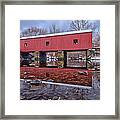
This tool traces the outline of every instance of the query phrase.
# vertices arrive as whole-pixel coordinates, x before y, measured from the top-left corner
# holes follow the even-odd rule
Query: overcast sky
[[[65,31],[68,27],[69,29],[69,25],[71,22],[71,20],[21,20],[20,23],[20,30],[22,31],[28,28],[32,27],[36,27],[49,29],[50,25],[54,24],[58,26],[60,29],[65,29]]]
[[[60,29],[64,29],[64,31],[68,30],[70,28],[70,24],[72,20],[21,20],[20,23],[20,30],[21,32],[25,30],[26,29],[31,28],[29,27],[33,27],[46,28],[49,32],[49,27],[53,24],[57,25]],[[99,30],[100,25],[100,21],[98,20],[90,20],[90,22],[95,22],[97,25]]]

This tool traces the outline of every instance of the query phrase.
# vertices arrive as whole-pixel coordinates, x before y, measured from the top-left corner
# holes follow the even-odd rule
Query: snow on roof
[[[52,36],[56,36],[65,35],[72,34],[81,33],[92,32],[92,30],[83,30],[79,31],[75,31],[65,32],[60,33],[48,34],[44,35],[32,36],[24,37],[20,38],[22,41],[22,39],[35,38],[39,38]]]

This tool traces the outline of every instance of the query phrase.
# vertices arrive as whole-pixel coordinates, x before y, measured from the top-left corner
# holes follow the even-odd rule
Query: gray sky
[[[69,27],[70,22],[71,24],[71,20],[21,20],[20,23],[20,30],[22,31],[28,28],[33,27],[45,28],[49,30],[49,27],[53,24],[55,24],[61,29],[67,30]]]
[[[20,23],[20,31],[22,32],[27,29],[31,27],[33,27],[46,28],[49,32],[49,27],[53,24],[57,25],[60,29],[65,31],[69,29],[70,27],[70,23],[73,21],[71,20],[21,20]],[[100,25],[100,21],[98,20],[89,20],[89,22],[95,22],[97,26],[97,27],[99,31]]]

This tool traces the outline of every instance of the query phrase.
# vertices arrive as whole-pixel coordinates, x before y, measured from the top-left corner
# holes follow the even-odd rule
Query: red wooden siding
[[[35,38],[29,38],[20,40],[20,49],[22,52],[33,51],[49,51],[64,50],[76,50],[91,49],[92,47],[92,32],[86,32],[84,33],[78,33],[66,35],[61,35],[51,36]],[[78,39],[78,44],[74,44],[73,41],[74,39]],[[49,42],[49,45],[47,46],[46,47],[46,42]],[[25,43],[27,44],[25,47]]]

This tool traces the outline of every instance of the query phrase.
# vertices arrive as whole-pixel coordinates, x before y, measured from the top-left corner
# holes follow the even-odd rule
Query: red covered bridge
[[[92,31],[90,30],[85,30],[83,31],[76,31],[60,33],[50,34],[37,36],[25,37],[21,38],[20,41],[21,69],[21,78],[41,79],[47,80],[50,79],[54,80],[56,82],[62,82],[74,84],[89,85],[91,85],[92,81],[91,73],[87,68],[87,53],[89,49],[92,49]]]
[[[25,37],[21,38],[20,45],[20,49],[22,52],[31,51],[48,51],[65,50],[87,50],[92,48],[92,31],[88,30],[83,31],[67,32],[61,33],[51,34],[36,36],[29,37]]]

